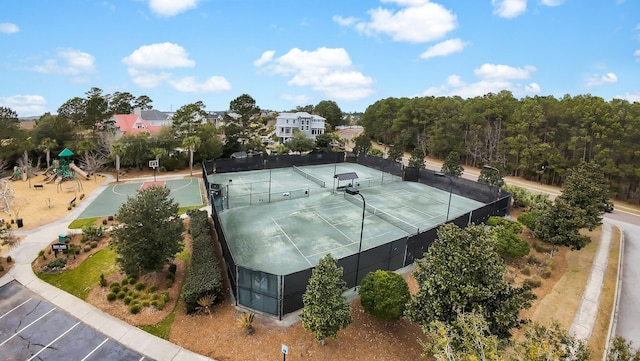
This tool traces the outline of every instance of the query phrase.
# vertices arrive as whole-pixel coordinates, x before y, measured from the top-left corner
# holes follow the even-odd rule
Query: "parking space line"
[[[28,299],[19,305],[10,310],[4,314],[0,316],[0,320],[1,319],[7,315],[20,307],[33,299],[34,298],[30,298]]]
[[[41,350],[36,353],[30,358],[26,361],[30,361],[32,360],[36,357],[42,352],[48,349],[48,347],[63,337],[81,323],[82,322],[77,322],[77,323],[67,330],[41,349]]]
[[[142,357],[141,358],[139,361],[142,361],[146,358],[144,356]]]
[[[80,361],[85,361],[94,353],[110,339],[108,338],[107,338],[103,341],[88,354]]]
[[[52,312],[57,308],[55,307],[49,311],[41,316],[37,319],[32,322],[31,323],[15,333],[10,337],[6,340],[1,343],[0,342],[0,347],[18,335],[23,331],[37,322],[41,319],[48,315],[48,314]]]

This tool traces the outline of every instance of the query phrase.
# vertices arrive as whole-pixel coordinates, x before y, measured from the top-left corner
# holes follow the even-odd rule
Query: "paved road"
[[[144,356],[126,347],[83,323],[65,311],[44,300],[15,281],[0,287],[0,357],[3,361],[18,360],[62,360],[145,360]]]

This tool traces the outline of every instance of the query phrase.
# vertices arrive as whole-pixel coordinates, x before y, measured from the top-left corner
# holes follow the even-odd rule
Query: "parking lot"
[[[144,356],[127,348],[121,344],[83,323],[71,315],[72,310],[63,310],[44,300],[17,282],[13,281],[0,288],[0,357],[3,361],[18,360],[145,360]]]

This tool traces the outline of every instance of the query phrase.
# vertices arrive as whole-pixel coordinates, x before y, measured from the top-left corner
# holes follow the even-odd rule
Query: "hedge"
[[[216,254],[211,236],[211,228],[208,218],[207,211],[191,211],[190,218],[191,218],[189,231],[192,237],[192,251],[191,266],[187,280],[183,289],[183,298],[185,302],[186,310],[188,314],[194,313],[198,307],[197,300],[206,295],[214,295],[217,303],[223,298],[222,292],[223,276],[218,264]]]

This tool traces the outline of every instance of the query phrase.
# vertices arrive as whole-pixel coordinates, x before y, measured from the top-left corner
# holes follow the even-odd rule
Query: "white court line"
[[[333,225],[333,224],[329,222],[323,217],[321,215],[314,211],[312,211],[312,212],[326,223],[343,235],[346,238],[353,243],[350,244],[356,243],[357,242],[353,240],[345,234],[340,230]]]
[[[300,250],[291,239],[288,235],[280,226],[274,218],[272,216],[272,221],[275,223],[278,228],[285,236],[299,253],[311,266],[314,266]]]
[[[1,319],[7,315],[20,307],[33,299],[34,298],[30,298],[28,299],[22,303],[18,305],[4,314],[0,316],[0,320]]]
[[[78,322],[66,331],[60,335],[55,339],[45,346],[39,351],[36,353],[30,358],[26,361],[31,361],[41,353],[47,349],[54,343],[63,337],[81,323],[82,322]]]
[[[49,311],[38,318],[32,322],[31,323],[15,333],[10,337],[6,340],[1,343],[0,342],[0,347],[2,346],[9,341],[20,334],[20,333],[34,324],[43,318],[56,309],[56,307],[55,307]]]
[[[85,361],[94,353],[101,347],[110,339],[108,338],[107,338],[103,341],[88,354],[80,361]]]

